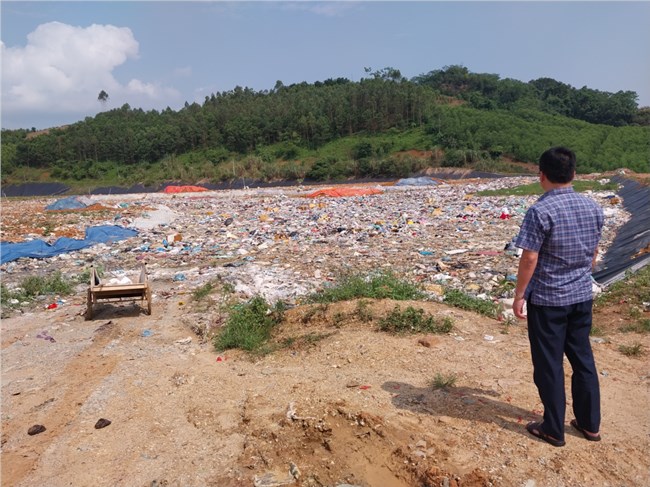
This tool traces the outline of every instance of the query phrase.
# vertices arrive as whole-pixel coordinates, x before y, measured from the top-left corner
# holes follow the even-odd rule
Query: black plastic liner
[[[268,182],[250,179],[240,178],[235,180],[218,183],[200,183],[170,182],[159,185],[151,186],[135,185],[128,188],[114,186],[108,187],[99,187],[92,190],[89,194],[120,194],[161,192],[168,186],[176,185],[180,186],[189,185],[203,187],[209,190],[228,190],[250,188],[275,188],[301,186],[350,184],[373,183],[387,183],[396,181],[400,178],[370,178],[347,180],[326,181],[305,179],[300,182],[291,180]],[[438,179],[447,179],[500,178],[508,176],[498,174],[475,171],[451,172],[437,172],[431,176]]]
[[[129,188],[116,186],[104,187],[99,187],[94,189],[90,191],[90,194],[121,194],[144,193],[151,193],[160,191],[160,186],[146,186],[138,184],[130,187]]]
[[[227,190],[249,188],[275,188],[301,186],[373,183],[388,183],[396,181],[400,178],[365,178],[361,179],[328,181],[306,179],[301,181],[290,180],[267,182],[250,179],[240,178],[235,180],[218,183],[202,183],[198,184],[179,182],[171,182],[150,186],[139,184],[128,187],[113,186],[105,187],[98,187],[90,191],[89,194],[124,194],[161,192],[169,185],[193,185],[203,187],[210,190]],[[53,183],[28,183],[17,185],[3,185],[1,193],[3,197],[54,196],[67,193],[71,189],[62,183],[51,182]],[[484,178],[488,179],[508,177],[507,175],[476,171],[458,170],[439,168],[429,176],[438,179],[449,179],[453,180],[464,179]]]
[[[2,187],[1,193],[3,197],[19,197],[42,196],[51,196],[63,194],[69,190],[69,187],[61,183],[51,182],[53,183],[28,183],[17,185],[7,185]]]
[[[650,187],[641,185],[640,183],[617,176],[611,179],[622,186],[618,193],[623,200],[624,207],[631,215],[630,220],[622,226],[593,276],[596,282],[603,285],[609,285],[623,278],[628,271],[634,272],[650,263],[650,254],[647,253],[633,257],[650,245]]]

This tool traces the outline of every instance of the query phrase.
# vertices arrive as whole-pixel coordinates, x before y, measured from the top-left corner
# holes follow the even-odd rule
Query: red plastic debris
[[[47,309],[56,309],[58,307],[57,303],[53,303],[49,305],[48,304]]]
[[[362,390],[366,390],[372,387],[369,385],[362,385],[358,387]]]

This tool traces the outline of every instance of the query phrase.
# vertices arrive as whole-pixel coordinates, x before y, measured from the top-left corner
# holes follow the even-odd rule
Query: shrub
[[[356,144],[352,149],[352,155],[353,159],[358,160],[371,157],[373,154],[373,147],[371,143],[365,141],[361,141]]]

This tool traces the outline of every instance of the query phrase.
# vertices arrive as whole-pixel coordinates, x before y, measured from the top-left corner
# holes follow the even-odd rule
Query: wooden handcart
[[[147,314],[151,315],[152,307],[152,292],[148,280],[145,266],[142,265],[138,282],[133,284],[123,284],[115,285],[103,284],[94,267],[90,267],[90,285],[88,289],[87,300],[87,307],[85,315],[85,320],[91,320],[93,316],[93,306],[97,304],[101,301],[106,302],[134,301],[140,300],[143,307],[145,299],[147,304],[146,309]]]

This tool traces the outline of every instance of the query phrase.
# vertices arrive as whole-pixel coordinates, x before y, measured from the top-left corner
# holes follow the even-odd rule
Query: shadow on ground
[[[540,415],[535,412],[523,409],[510,403],[508,397],[501,401],[500,394],[494,391],[465,387],[452,387],[436,389],[432,387],[417,387],[406,383],[393,381],[383,383],[382,388],[393,395],[392,402],[396,408],[437,416],[455,417],[461,419],[493,423],[498,426],[530,438],[524,426],[530,421],[541,421]]]

